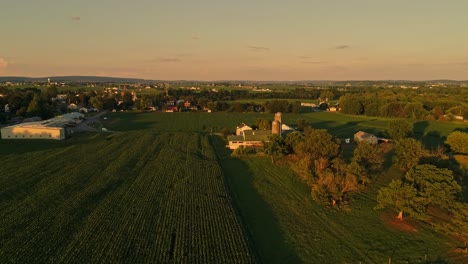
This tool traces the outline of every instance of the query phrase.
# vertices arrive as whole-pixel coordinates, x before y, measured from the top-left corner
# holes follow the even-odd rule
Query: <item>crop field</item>
[[[119,133],[83,134],[61,142],[51,142],[50,146],[37,141],[0,141],[2,166],[0,172],[0,263],[215,263],[254,263],[256,258],[250,242],[235,210],[224,180],[223,174],[207,136],[191,133],[155,133],[142,131]],[[31,144],[31,149],[27,151],[25,144]]]

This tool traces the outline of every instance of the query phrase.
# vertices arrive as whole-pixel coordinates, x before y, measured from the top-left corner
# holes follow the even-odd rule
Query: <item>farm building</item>
[[[229,143],[227,147],[231,149],[235,149],[241,146],[248,147],[246,146],[257,147],[262,147],[264,142],[268,141],[270,135],[275,134],[281,135],[285,133],[293,131],[294,129],[284,124],[282,124],[281,113],[279,112],[275,114],[274,119],[271,130],[252,130],[252,128],[248,126],[243,123],[237,127],[236,131],[236,135],[228,136],[228,141]]]
[[[359,131],[355,134],[354,135],[354,140],[357,142],[366,142],[370,144],[377,144],[379,139],[379,138],[372,134],[361,131]]]
[[[65,131],[64,127],[56,126],[56,124],[50,124],[46,121],[42,121],[38,122],[33,122],[23,123],[7,127],[1,128],[1,135],[2,139],[49,139],[60,140],[65,139]]]
[[[228,136],[228,140],[229,144],[228,147],[231,149],[235,149],[241,146],[248,147],[262,147],[264,141],[268,141],[268,137],[272,134],[272,130],[243,130],[240,135],[236,135]]]
[[[247,124],[242,123],[239,127],[238,125],[236,129],[236,134],[237,136],[241,135],[243,131],[250,130],[252,130],[252,127],[245,125]]]
[[[60,116],[58,116],[48,120],[42,121],[21,123],[16,125],[1,128],[1,139],[45,139],[62,140],[66,138],[66,126],[70,124],[74,124],[79,123],[84,116],[83,114],[78,113],[73,113],[67,114]]]

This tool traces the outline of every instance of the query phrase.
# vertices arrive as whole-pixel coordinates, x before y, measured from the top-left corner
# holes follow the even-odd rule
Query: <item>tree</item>
[[[456,131],[449,134],[445,143],[449,145],[451,149],[455,152],[466,154],[468,154],[468,133],[465,133],[460,131]]]
[[[57,96],[58,92],[57,87],[54,85],[53,85],[47,88],[47,95],[49,99],[51,98],[55,98]]]
[[[407,120],[401,119],[397,120],[394,120],[389,123],[389,127],[387,131],[390,137],[391,138],[395,140],[402,140],[400,139],[411,137],[413,132],[413,123]]]
[[[326,91],[324,91],[320,94],[320,98],[325,101],[330,101],[334,99],[334,95],[332,91],[328,90]]]
[[[350,169],[357,175],[359,176],[362,182],[366,183],[372,174],[382,169],[382,167],[384,160],[383,154],[379,145],[374,145],[364,142],[359,142],[358,145],[354,151],[352,160],[351,161],[352,165]]]
[[[402,219],[404,211],[412,216],[419,219],[425,219],[427,216],[426,212],[429,205],[434,205],[448,209],[453,208],[453,205],[456,204],[457,196],[462,189],[454,179],[453,172],[447,169],[442,169],[432,165],[425,164],[414,167],[405,174],[405,184],[400,180],[393,180],[388,187],[381,188],[378,192],[377,200],[378,204],[376,208],[380,208],[391,207],[398,210],[399,214],[398,218]]]
[[[31,100],[27,108],[26,112],[28,116],[36,116],[40,114],[41,107],[40,104],[41,104],[40,100],[40,96],[36,94],[33,99],[34,100]]]
[[[309,127],[309,125],[307,121],[308,120],[303,119],[299,119],[297,122],[297,130],[300,131],[305,131],[303,130],[307,127]]]
[[[342,112],[346,114],[359,115],[364,113],[364,108],[362,103],[359,97],[354,95],[346,95],[340,97],[340,103],[339,101],[340,107]]]
[[[423,164],[410,169],[405,175],[405,180],[410,183],[417,189],[421,204],[427,207],[429,205],[438,205],[447,208],[456,201],[457,195],[461,190],[461,186],[454,180],[453,171],[443,168],[438,168],[433,165]]]
[[[271,128],[271,124],[267,119],[261,118],[259,119],[257,119],[257,126],[259,130],[270,130]]]
[[[296,102],[291,102],[290,104],[290,108],[292,113],[296,113],[297,114],[301,112],[301,102],[299,101],[294,101]]]
[[[393,159],[394,165],[398,166],[402,171],[406,171],[413,167],[417,165],[422,157],[426,154],[426,150],[424,148],[421,143],[412,138],[407,138],[396,142],[395,149],[395,153]]]
[[[424,118],[428,113],[428,112],[421,103],[417,102],[410,102],[412,103],[408,103],[404,108],[405,113],[407,118],[416,119],[424,119]]]
[[[269,155],[271,158],[272,163],[274,163],[276,159],[280,158],[287,154],[288,154],[287,147],[287,146],[284,140],[281,136],[276,134],[273,134],[269,136],[269,141],[264,143],[264,150],[265,154]]]
[[[293,153],[295,148],[298,144],[304,140],[304,134],[301,133],[297,131],[295,131],[288,134],[285,139],[285,142],[288,148],[289,152]]]
[[[418,217],[424,217],[423,209],[421,208],[416,200],[417,194],[417,190],[411,185],[404,183],[400,180],[392,180],[392,182],[386,187],[381,188],[378,192],[377,199],[377,203],[376,209],[380,209],[389,207],[394,209],[398,211],[398,217],[401,221],[403,218],[403,213],[407,213],[413,216]]]
[[[334,137],[327,132],[327,130],[319,129],[307,128],[304,132],[304,140],[296,145],[294,149],[296,153],[300,156],[309,156],[314,162],[316,170],[323,170],[330,165],[329,161],[338,156],[340,148],[339,140]]]
[[[311,194],[314,200],[319,202],[330,203],[334,206],[344,200],[347,194],[354,192],[358,190],[358,182],[356,177],[348,172],[346,163],[340,159],[334,159],[331,163],[331,167],[319,172],[317,177],[314,181],[312,185],[312,190]]]
[[[103,103],[99,97],[97,96],[95,96],[90,99],[91,106],[92,104],[93,108],[95,108],[99,110],[103,109]]]
[[[444,111],[442,107],[440,106],[436,106],[431,110],[433,111],[431,111],[435,119],[436,120],[437,120],[444,115]]]

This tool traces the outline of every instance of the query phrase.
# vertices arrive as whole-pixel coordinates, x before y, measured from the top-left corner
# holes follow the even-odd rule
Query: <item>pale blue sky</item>
[[[377,79],[468,79],[468,1],[462,0],[439,1],[433,0],[365,0],[292,0],[288,1],[270,0],[171,0],[0,0],[0,76],[16,75],[31,76],[75,75],[99,75],[156,79],[188,79],[209,80],[232,79],[266,80]]]

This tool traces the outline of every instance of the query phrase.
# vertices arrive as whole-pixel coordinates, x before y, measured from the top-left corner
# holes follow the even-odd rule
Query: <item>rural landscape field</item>
[[[201,1],[125,0],[97,1],[36,1],[0,0],[0,264],[101,264],[221,264],[238,263],[285,264],[468,264],[468,33],[468,1],[407,0],[297,1],[205,0]]]
[[[47,142],[30,140],[18,141],[0,141],[0,152],[2,163],[0,170],[0,212],[2,216],[0,228],[0,262],[23,263],[63,262],[70,263],[292,263],[385,263],[391,258],[395,263],[418,263],[430,261],[438,263],[466,261],[455,250],[462,245],[455,240],[418,221],[408,220],[403,224],[395,221],[390,211],[375,210],[377,190],[399,174],[389,168],[364,190],[353,197],[353,203],[345,210],[338,210],[315,203],[311,198],[309,189],[287,165],[272,165],[268,156],[254,156],[244,159],[232,158],[222,135],[210,132],[224,127],[232,127],[241,122],[251,122],[268,114],[203,113],[153,113],[123,112],[106,114],[100,117],[102,123],[110,132],[88,132],[75,134],[65,141]],[[306,118],[314,128],[326,128],[337,136],[346,137],[363,128],[377,132],[387,129],[386,120],[322,112],[284,115],[284,122],[294,123],[299,118]],[[457,127],[466,128],[462,125],[427,123],[422,131],[415,131],[422,138],[434,129],[441,135],[446,135]]]

